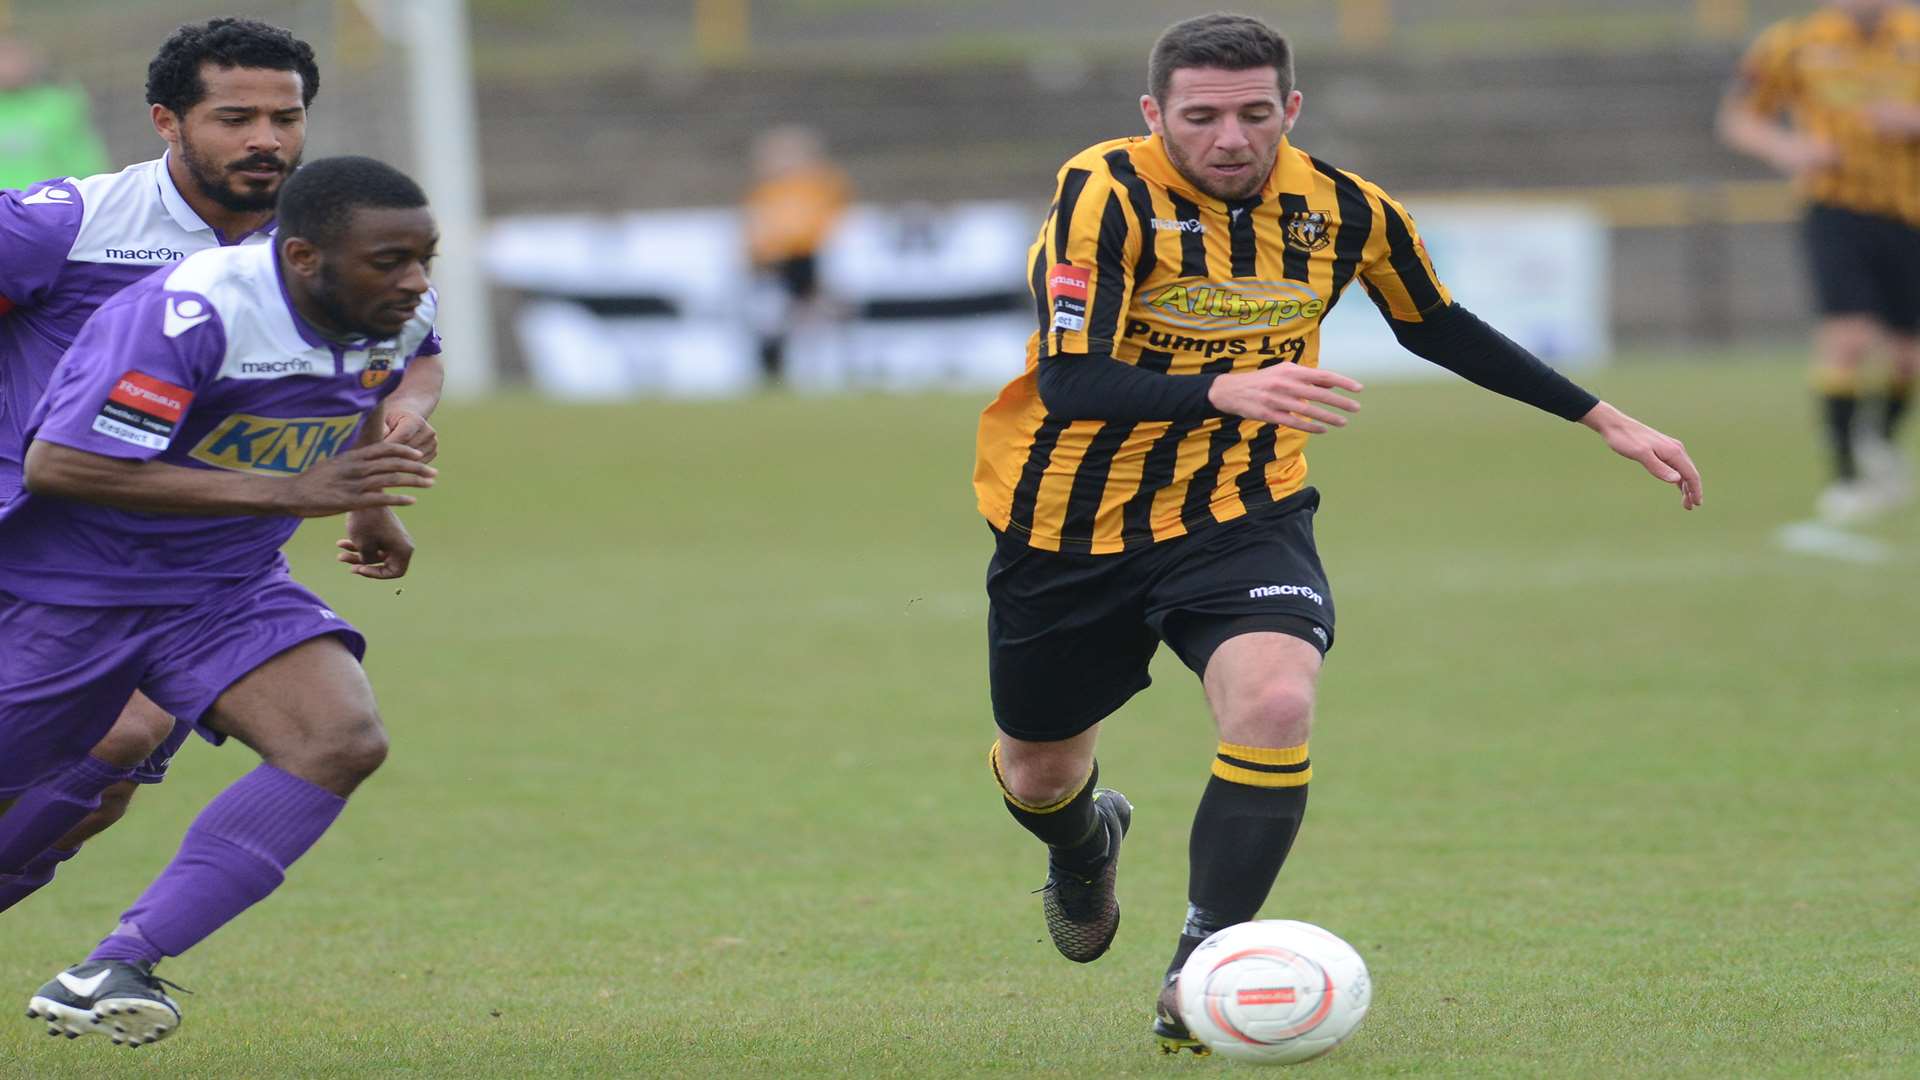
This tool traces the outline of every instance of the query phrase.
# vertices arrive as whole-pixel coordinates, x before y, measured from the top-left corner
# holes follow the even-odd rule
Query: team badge
[[[1328,214],[1318,211],[1296,211],[1286,214],[1283,223],[1283,229],[1286,242],[1289,247],[1310,253],[1317,252],[1327,247],[1331,240],[1331,233]]]
[[[372,389],[379,387],[391,377],[393,364],[398,351],[389,345],[370,349],[367,363],[360,376],[360,381],[363,388]]]

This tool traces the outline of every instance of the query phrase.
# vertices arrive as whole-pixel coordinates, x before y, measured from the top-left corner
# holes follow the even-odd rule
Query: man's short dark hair
[[[303,105],[310,106],[318,90],[320,78],[312,47],[285,29],[245,18],[215,18],[203,24],[182,25],[166,40],[148,66],[147,101],[182,116],[207,96],[201,70],[208,62],[222,69],[249,68],[297,72],[302,79]]]
[[[354,211],[360,208],[409,209],[427,206],[425,193],[411,178],[389,165],[372,158],[348,155],[324,158],[302,165],[283,185],[278,199],[277,232],[281,239],[300,237],[324,249],[332,246],[342,237]]]
[[[1215,13],[1184,20],[1169,27],[1155,42],[1149,60],[1149,92],[1156,102],[1164,103],[1174,70],[1189,68],[1216,68],[1235,72],[1268,66],[1276,69],[1280,94],[1283,98],[1295,88],[1292,50],[1286,38],[1259,19],[1228,13]]]

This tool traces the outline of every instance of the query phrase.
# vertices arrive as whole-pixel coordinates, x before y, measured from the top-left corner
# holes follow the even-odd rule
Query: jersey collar
[[[170,174],[170,150],[154,163],[157,185],[161,201],[168,214],[181,229],[192,232],[212,232],[214,228],[203,220],[179,192]]]
[[[1198,202],[1211,203],[1219,201],[1195,188],[1190,181],[1173,166],[1160,136],[1152,135],[1136,143],[1132,153],[1136,170],[1149,180],[1164,187],[1182,192]],[[1276,164],[1261,192],[1262,201],[1269,200],[1279,193],[1308,195],[1314,188],[1314,170],[1307,155],[1294,149],[1284,135],[1276,150]]]

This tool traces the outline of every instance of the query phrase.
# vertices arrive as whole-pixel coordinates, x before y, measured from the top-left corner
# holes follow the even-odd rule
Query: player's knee
[[[1233,697],[1231,705],[1219,719],[1222,735],[1228,741],[1250,745],[1278,747],[1300,745],[1308,740],[1315,702],[1315,687],[1310,679],[1278,677],[1265,680]]]
[[[368,716],[351,725],[329,746],[326,754],[328,768],[356,783],[372,775],[384,762],[388,754],[389,744],[387,734],[376,716]]]
[[[1090,765],[1075,755],[1023,752],[1007,753],[1004,742],[999,761],[1000,780],[1006,792],[1021,803],[1036,806],[1049,805],[1073,793],[1086,781]]]

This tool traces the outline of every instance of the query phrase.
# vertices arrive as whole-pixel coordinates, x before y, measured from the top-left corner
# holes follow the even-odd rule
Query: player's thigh
[[[1881,313],[1883,322],[1892,339],[1891,345],[1895,363],[1910,366],[1920,347],[1920,229],[1904,223],[1889,223],[1877,269],[1884,281],[1887,301]]]
[[[270,573],[209,598],[178,618],[143,688],[160,707],[192,722],[215,743],[230,735],[263,753],[297,753],[379,727],[371,688],[359,662],[365,648],[364,638],[312,593],[283,573]]]
[[[1854,316],[1880,323],[1889,304],[1888,284],[1880,267],[1884,237],[1880,234],[1884,224],[1871,216],[1817,204],[1809,209],[1803,225],[1803,242],[1815,309],[1824,324]],[[1836,334],[1831,337],[1836,346],[1847,339]],[[1828,338],[1827,327],[1823,326],[1823,339]]]
[[[1158,576],[1149,598],[1149,623],[1194,673],[1205,676],[1215,652],[1229,641],[1247,634],[1272,633],[1297,638],[1322,655],[1334,644],[1335,616],[1332,592],[1313,536],[1313,521],[1320,501],[1316,490],[1308,488],[1257,514],[1219,525],[1179,543],[1176,559]]]
[[[1295,636],[1277,632],[1253,631],[1229,638],[1213,651],[1203,676],[1203,688],[1222,740],[1231,743],[1266,747],[1293,746],[1305,742],[1310,732],[1323,658],[1316,645]]]
[[[35,604],[0,592],[0,638],[7,662],[0,666],[0,797],[13,797],[84,758],[111,728],[146,669],[156,630],[163,623],[159,608],[90,608]]]
[[[268,659],[239,677],[215,699],[201,722],[216,731],[236,738],[269,759],[305,748],[319,746],[365,735],[367,727],[379,725],[373,690],[357,658],[339,638],[330,635],[307,639]]]
[[[995,722],[1003,734],[1030,742],[1057,742],[1081,735],[1151,683],[1147,668],[1158,642],[1144,615],[1145,561],[1133,555],[1065,555],[1028,548],[1016,540],[998,536],[987,579],[990,686]]]

